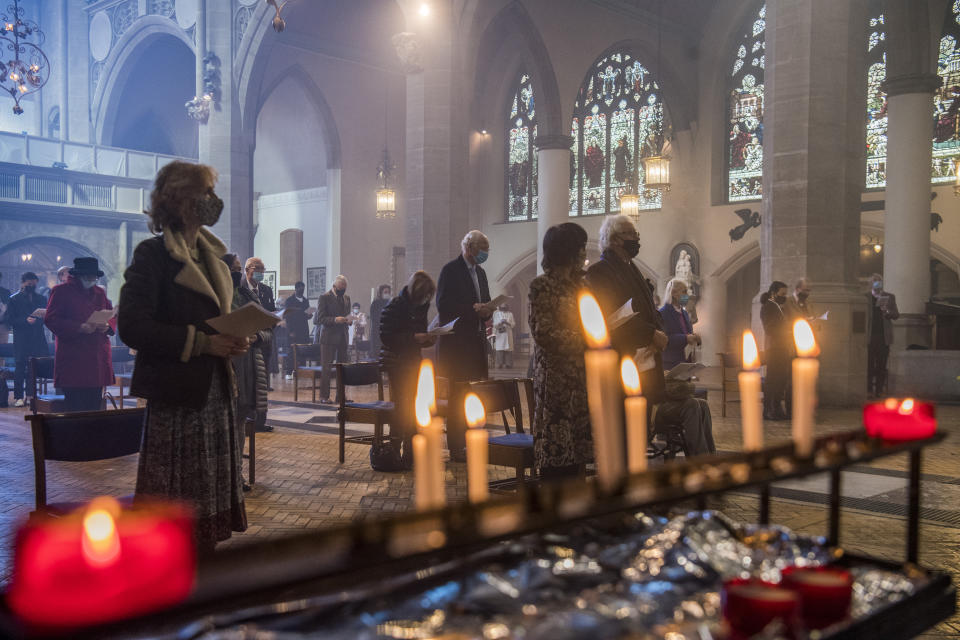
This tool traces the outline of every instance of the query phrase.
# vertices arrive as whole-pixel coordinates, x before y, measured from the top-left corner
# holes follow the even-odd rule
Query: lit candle
[[[476,394],[470,393],[465,397],[464,406],[467,427],[466,438],[468,485],[468,496],[471,503],[481,503],[488,499],[489,493],[487,469],[488,461],[488,433],[485,427],[486,421],[485,411],[481,400]]]
[[[800,607],[805,626],[809,629],[820,629],[846,618],[851,604],[853,579],[851,573],[843,569],[831,567],[801,568],[789,567],[782,571],[782,585],[798,593],[800,600]]]
[[[414,472],[415,506],[418,511],[426,511],[432,509],[432,491],[427,450],[428,446],[426,436],[419,433],[413,436],[412,443],[414,458]]]
[[[609,338],[601,309],[595,298],[590,293],[582,293],[579,298],[579,310],[588,348],[584,355],[587,382],[588,400],[593,436],[594,451],[599,482],[606,489],[611,489],[620,481],[624,473],[624,457],[622,453],[622,439],[620,409],[620,391],[618,387],[618,357],[616,352],[609,348]]]
[[[125,512],[113,498],[98,498],[84,508],[62,518],[29,520],[17,533],[13,577],[7,599],[10,608],[25,622],[49,628],[69,628],[109,622],[163,608],[184,600],[192,590],[195,576],[195,558],[192,517],[188,509],[177,505],[159,503]]]
[[[426,468],[424,479],[428,487],[429,503],[431,508],[442,508],[446,503],[444,483],[444,467],[442,459],[441,442],[443,430],[443,419],[432,415],[436,409],[436,399],[433,363],[428,359],[423,359],[419,373],[415,407],[416,419],[426,443],[423,461]]]
[[[816,358],[819,352],[809,323],[803,319],[794,322],[793,331],[798,357],[792,361],[792,431],[796,454],[801,457],[809,457],[813,453],[814,435],[813,430],[816,401],[816,387],[819,369],[819,362]]]
[[[647,399],[641,396],[641,386],[639,372],[633,359],[629,357],[623,357],[621,361],[621,378],[624,389],[628,397],[625,400],[625,408],[627,435],[628,457],[628,469],[631,474],[640,473],[647,469]]]
[[[751,331],[747,330],[743,333],[742,348],[743,371],[738,374],[738,381],[741,405],[743,443],[745,451],[757,451],[763,449],[762,413],[760,396],[761,390],[761,376],[758,369],[759,365],[758,350],[755,339]]]
[[[749,638],[759,633],[776,619],[781,619],[788,629],[792,628],[799,606],[799,596],[794,591],[756,579],[738,579],[727,580],[723,585],[722,598],[723,615],[734,633],[734,638]]]
[[[932,437],[936,431],[936,419],[933,405],[908,398],[901,401],[894,398],[888,398],[884,402],[869,404],[864,407],[864,426],[869,436],[891,441],[905,441]]]

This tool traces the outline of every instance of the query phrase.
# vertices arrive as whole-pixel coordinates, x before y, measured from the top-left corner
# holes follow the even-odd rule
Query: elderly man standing
[[[352,320],[350,316],[351,305],[349,296],[345,295],[348,283],[345,276],[339,274],[334,280],[332,288],[318,299],[317,314],[317,322],[320,326],[321,363],[322,367],[320,389],[321,403],[332,404],[330,397],[330,380],[334,362],[349,362],[348,349],[348,330]]]
[[[891,345],[893,341],[893,320],[900,318],[895,295],[883,289],[883,277],[875,272],[870,279],[870,291],[867,295],[869,310],[867,318],[868,352],[868,396],[877,397],[884,395],[887,390],[887,362]]]
[[[452,334],[441,337],[439,344],[439,375],[447,377],[451,384],[450,407],[462,407],[462,391],[456,383],[486,379],[488,375],[486,348],[485,321],[494,312],[487,303],[491,301],[486,274],[480,265],[487,260],[490,245],[487,237],[477,229],[466,234],[461,243],[461,254],[442,268],[438,281],[436,298],[440,325],[457,320]],[[451,410],[447,424],[448,447],[453,461],[465,461],[465,423],[462,411]]]
[[[651,404],[659,403],[663,398],[665,387],[662,359],[662,353],[668,343],[668,337],[663,330],[661,317],[655,306],[651,289],[633,260],[638,254],[640,246],[639,235],[631,220],[626,215],[608,216],[599,230],[601,258],[587,269],[586,282],[594,293],[605,316],[609,317],[629,300],[635,314],[630,320],[611,332],[612,346],[623,356],[635,357],[640,370],[643,393]]]
[[[240,297],[253,301],[258,301],[263,308],[271,312],[276,312],[276,305],[274,299],[274,293],[270,287],[263,283],[265,271],[265,265],[259,257],[249,257],[244,264],[244,277],[240,284],[240,288],[245,290]],[[259,346],[254,347],[259,349],[266,367],[268,386],[268,390],[272,390],[269,384],[271,368],[271,364],[275,365],[275,346],[273,329],[266,329],[261,332],[262,341]],[[273,427],[265,424],[265,415],[257,417],[257,431],[273,432]]]
[[[49,356],[49,350],[43,330],[43,314],[38,313],[37,309],[46,309],[47,299],[36,292],[39,277],[33,272],[24,272],[21,277],[21,289],[10,297],[4,318],[4,324],[13,328],[15,362],[14,389],[15,407],[24,407],[24,385],[29,358]]]

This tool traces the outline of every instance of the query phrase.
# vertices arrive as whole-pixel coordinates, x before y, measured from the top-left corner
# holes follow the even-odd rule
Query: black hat
[[[98,260],[92,257],[79,257],[74,259],[74,267],[68,272],[74,276],[90,276],[95,275],[98,277],[102,277],[105,273],[99,269]]]
[[[34,273],[29,271],[23,273],[21,277],[21,282],[25,282],[31,280],[39,280],[38,276]]]

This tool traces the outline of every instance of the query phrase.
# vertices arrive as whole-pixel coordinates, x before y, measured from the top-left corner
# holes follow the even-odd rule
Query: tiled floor
[[[413,475],[380,473],[370,470],[367,446],[347,445],[345,464],[337,463],[336,426],[332,409],[292,403],[292,383],[277,381],[269,416],[277,426],[274,433],[257,435],[257,483],[247,497],[249,529],[233,537],[225,546],[241,545],[310,528],[329,527],[356,518],[379,517],[411,508]],[[856,508],[843,509],[841,544],[853,552],[866,553],[893,560],[901,558],[906,523],[896,507],[905,504],[905,456],[883,460],[844,474],[843,493]],[[960,406],[939,407],[939,428],[952,435],[945,443],[925,453],[923,494],[924,520],[921,531],[921,564],[948,570],[960,584],[960,446],[953,435],[960,430]],[[0,582],[9,580],[13,532],[33,506],[33,467],[29,428],[23,420],[24,409],[0,409]],[[48,463],[48,491],[50,500],[81,499],[99,494],[121,495],[132,492],[135,480],[136,456],[97,463]],[[774,491],[773,520],[799,531],[821,534],[826,532],[827,516],[822,500],[827,487],[823,478],[814,477],[780,484]],[[740,428],[735,408],[727,418],[720,417],[718,398],[711,397],[716,444],[720,450],[737,450],[741,447]],[[737,519],[750,522],[756,518],[756,496],[745,493],[726,495],[710,504]],[[817,427],[818,434],[859,427],[860,410],[822,410]],[[450,501],[466,499],[465,464],[447,464],[446,490]],[[923,637],[960,639],[960,617],[955,616]],[[765,429],[768,444],[790,439],[790,423],[768,423]],[[365,427],[348,424],[348,429],[361,433]],[[497,476],[509,477],[513,471],[502,468]]]

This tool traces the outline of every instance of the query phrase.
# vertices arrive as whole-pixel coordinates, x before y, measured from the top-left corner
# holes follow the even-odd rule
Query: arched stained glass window
[[[866,151],[866,189],[884,187],[886,176],[887,122],[887,97],[881,86],[886,77],[886,44],[885,21],[880,0],[874,0],[870,3],[869,32],[867,47],[868,51],[868,69]]]
[[[628,52],[619,51],[603,57],[593,64],[578,93],[571,130],[573,141],[571,160],[570,215],[610,214],[620,212],[620,196],[628,189],[638,188],[640,209],[659,209],[662,203],[662,194],[657,190],[646,190],[642,164],[637,160],[653,154],[656,136],[666,124],[659,86],[650,71]]]
[[[731,66],[731,86],[727,108],[727,126],[728,140],[726,150],[728,194],[728,202],[736,202],[760,199],[762,184],[762,155],[764,96],[765,42],[765,4],[763,4],[744,31]]]
[[[934,92],[934,126],[932,160],[932,183],[946,183],[954,181],[956,164],[960,158],[960,78],[960,0],[954,0],[947,8],[942,36],[940,41],[937,71],[941,79],[941,86]]]
[[[509,119],[507,123],[506,204],[508,221],[517,221],[537,218],[537,155],[533,145],[537,131],[534,95],[532,81],[526,73],[521,73],[512,93]]]

